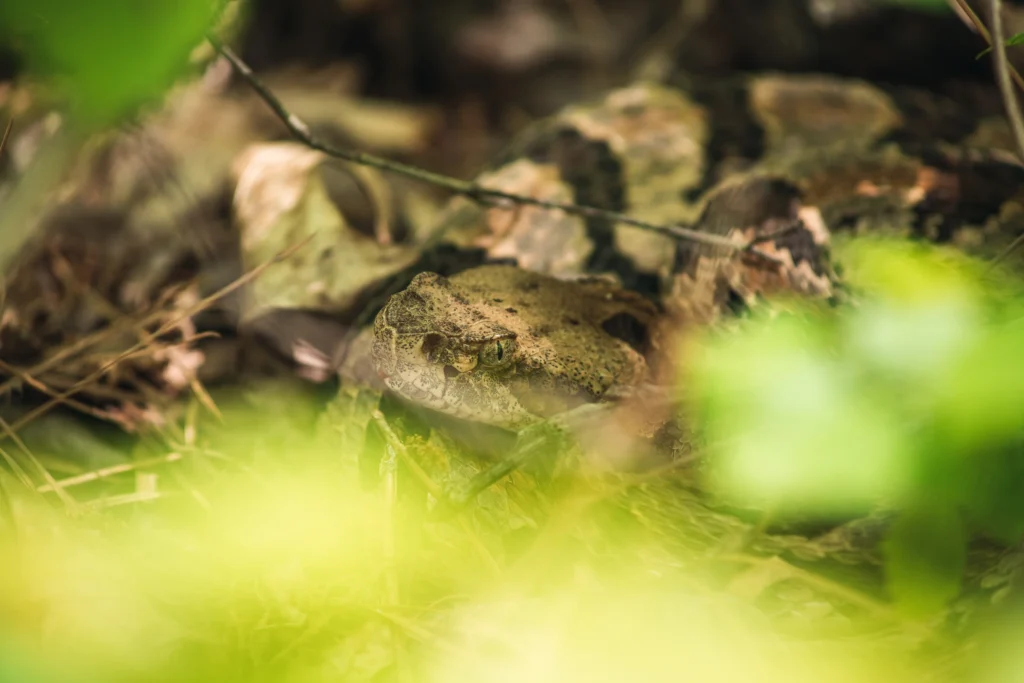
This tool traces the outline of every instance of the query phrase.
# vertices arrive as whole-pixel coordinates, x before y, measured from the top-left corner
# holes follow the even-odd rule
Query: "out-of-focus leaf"
[[[1024,635],[1024,613],[1018,605],[1005,611],[999,619],[992,620],[984,629],[983,636],[979,638],[976,656],[972,658],[974,662],[970,679],[979,683],[1001,683],[1024,680],[1024,653],[1021,649],[1020,644]]]
[[[1024,365],[1019,360],[1020,351],[1024,346],[1024,320],[989,327],[987,334],[951,367],[936,409],[935,419],[946,435],[961,447],[1001,441],[1024,427]]]
[[[87,121],[100,122],[122,115],[149,99],[159,96],[186,67],[190,51],[198,44],[219,11],[220,0],[191,0],[140,2],[129,0],[96,0],[90,3],[71,0],[9,0],[0,4],[0,33],[11,39],[33,70],[53,80],[75,106],[77,113]]]
[[[902,513],[890,529],[882,546],[888,589],[900,608],[912,615],[927,615],[936,612],[959,593],[966,560],[967,533],[961,518],[953,507],[939,504],[920,507]]]
[[[1024,341],[1024,316],[1020,310],[1021,295],[1018,283],[981,270],[982,264],[955,252],[867,241],[846,253],[854,283],[868,293],[868,301],[844,318],[857,364],[874,373],[875,388],[900,399],[898,406],[933,424],[948,440],[942,444],[946,450],[1002,441],[1024,427],[1024,366],[1015,361]]]
[[[906,485],[905,448],[895,416],[857,392],[856,376],[835,360],[814,320],[794,317],[757,327],[709,346],[695,368],[694,387],[700,396],[711,444],[720,444],[714,467],[719,485],[727,492],[742,498],[770,499],[780,506],[831,512],[863,512],[878,495],[898,495]]]
[[[0,680],[21,683],[81,683],[86,679],[80,675],[74,675],[69,671],[58,671],[48,664],[44,664],[45,659],[42,653],[38,652],[26,643],[17,641],[13,638],[3,637],[0,641]]]
[[[928,245],[889,238],[858,238],[855,242],[845,245],[841,252],[841,260],[846,278],[856,289],[869,295],[899,301],[913,302],[945,300],[951,297],[977,302],[983,294],[981,275],[985,272],[984,265],[961,252],[949,249],[938,249]]]
[[[694,392],[712,449],[710,469],[721,492],[744,499],[769,500],[776,510],[814,514],[856,511],[876,499],[906,510],[887,541],[885,553],[892,593],[909,612],[926,613],[940,607],[956,592],[962,575],[968,529],[1011,544],[1024,534],[1022,435],[1024,431],[1024,367],[1018,360],[1024,344],[1024,318],[1018,284],[982,270],[981,264],[942,250],[868,243],[853,248],[844,260],[858,303],[828,316],[793,316],[744,321],[735,331],[710,337],[703,353],[692,358],[688,388]],[[920,507],[921,500],[942,502]]]
[[[1024,496],[1019,495],[1024,488],[1024,434],[1019,434],[1017,438],[993,450],[977,449],[970,456],[958,460],[958,496],[970,522],[986,535],[1009,545],[1019,543],[1024,533]]]
[[[569,681],[669,683],[684,680],[718,683],[748,680],[763,683],[849,683],[866,680],[892,682],[903,679],[893,672],[899,663],[870,657],[851,658],[847,649],[821,648],[813,639],[781,641],[764,632],[761,618],[743,602],[709,596],[693,596],[666,586],[653,593],[626,586],[607,591],[582,591],[574,584],[551,591],[551,597],[482,602],[468,605],[455,616],[450,656],[432,660],[423,681],[453,683],[500,683],[524,680],[546,683]]]
[[[931,300],[909,302],[893,301],[870,302],[845,318],[852,353],[855,359],[874,371],[888,373],[900,381],[911,380],[929,383],[940,382],[946,379],[946,369],[949,363],[961,356],[976,340],[981,322],[978,310],[963,296],[952,295]]]

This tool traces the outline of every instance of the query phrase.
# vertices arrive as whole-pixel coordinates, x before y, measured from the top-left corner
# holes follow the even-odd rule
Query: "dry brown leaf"
[[[297,143],[267,143],[254,145],[238,158],[235,169],[236,185],[234,204],[240,236],[243,265],[248,268],[268,260],[288,246],[310,239],[308,243],[288,260],[272,265],[252,286],[244,317],[250,319],[273,308],[336,310],[346,309],[367,286],[410,264],[418,256],[413,248],[402,245],[380,245],[376,239],[353,228],[328,194],[320,169],[326,157]]]

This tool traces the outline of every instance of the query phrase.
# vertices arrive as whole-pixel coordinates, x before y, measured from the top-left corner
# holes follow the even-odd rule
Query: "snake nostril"
[[[439,351],[445,347],[445,337],[439,334],[431,333],[424,336],[421,346],[421,351],[429,361],[434,362]]]
[[[454,366],[450,365],[444,365],[443,372],[446,379],[451,379],[459,375],[460,373]]]

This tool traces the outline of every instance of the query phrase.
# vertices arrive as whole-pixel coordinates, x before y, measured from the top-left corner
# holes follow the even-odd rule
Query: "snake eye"
[[[502,338],[490,341],[479,351],[479,361],[481,365],[488,367],[498,367],[504,365],[511,359],[515,349],[515,340],[512,338]]]

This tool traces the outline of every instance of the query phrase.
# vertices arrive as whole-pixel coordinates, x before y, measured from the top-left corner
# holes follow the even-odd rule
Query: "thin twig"
[[[43,480],[48,484],[54,487],[54,491],[64,506],[66,511],[71,512],[77,511],[79,505],[70,494],[56,487],[56,480],[48,470],[39,461],[23,441],[17,436],[16,431],[4,419],[0,417],[0,426],[5,436],[12,439],[17,447],[21,450],[28,463],[32,465]]]
[[[437,501],[441,503],[445,500],[443,487],[433,481],[429,475],[412,456],[404,444],[388,423],[383,413],[379,410],[375,410],[371,416],[387,443],[394,451],[429,494]],[[484,566],[495,576],[501,573],[500,566],[480,539],[465,518],[460,516],[458,522],[461,528],[466,534]]]
[[[55,485],[45,484],[36,488],[37,493],[45,493],[53,491],[57,488],[63,489],[111,477],[116,475],[135,471],[142,468],[178,461],[184,457],[179,453],[173,452],[165,455],[141,461],[120,464],[99,469],[56,481]]]
[[[479,184],[428,171],[421,168],[358,151],[337,148],[316,138],[306,123],[289,111],[241,58],[211,34],[206,38],[278,117],[293,136],[308,147],[332,157],[385,171],[448,190],[480,204],[507,209],[509,204],[535,206],[550,210],[558,210],[573,215],[610,221],[640,228],[674,238],[737,251],[750,251],[770,262],[785,266],[781,259],[750,244],[676,225],[662,225],[635,218],[613,211],[585,205],[544,200],[485,187]]]
[[[14,509],[11,493],[7,489],[5,482],[4,476],[0,475],[0,522],[7,521],[6,525],[0,524],[0,528],[7,537],[16,544],[20,539],[20,535],[18,519]]]
[[[4,462],[19,481],[27,490],[34,490],[35,484],[20,463],[11,454],[0,446],[0,459]]]
[[[59,392],[44,382],[35,378],[24,371],[8,364],[0,359],[0,370],[23,382],[23,383],[58,401]],[[69,397],[59,400],[73,409],[99,419],[106,419],[104,411]]]
[[[399,491],[398,482],[398,456],[394,447],[388,443],[380,467],[384,485],[384,510],[382,516],[383,528],[382,539],[382,549],[385,567],[383,573],[386,600],[389,606],[397,608],[400,603],[400,585],[397,564],[397,525],[396,521]]]
[[[156,491],[140,491],[130,493],[110,496],[86,502],[81,505],[90,511],[96,511],[113,507],[157,500],[166,496],[167,494]]]
[[[1011,77],[1020,90],[1024,91],[1024,80],[1007,59],[1004,33],[1003,29],[1001,0],[991,0],[991,10],[994,36],[990,34],[985,25],[965,0],[955,0],[957,5],[992,49],[997,79],[1017,150],[1018,159],[1024,163],[1024,125],[1018,99],[1008,84]],[[999,254],[991,261],[989,269],[1003,261],[1024,242],[1024,233],[1015,239]]]
[[[183,320],[194,315],[210,306],[215,301],[240,288],[257,277],[270,266],[289,257],[311,240],[316,235],[310,235],[299,242],[283,250],[269,260],[251,270],[211,295],[188,307],[179,315],[160,326],[156,331],[147,335],[137,343],[82,379],[71,387],[63,391],[55,398],[27,413],[8,427],[11,433],[16,432],[28,423],[46,413],[63,400],[77,393],[80,389],[103,376],[111,369],[125,359],[135,355],[161,336],[172,330]],[[0,441],[10,434],[0,434]]]
[[[986,271],[991,271],[996,266],[1007,258],[1007,257],[1024,243],[1024,232],[1015,238],[1002,252],[992,259]]]
[[[54,355],[41,361],[35,365],[24,370],[25,373],[34,376],[39,376],[57,366],[65,360],[88,348],[94,344],[102,341],[120,330],[117,320],[111,326],[85,336],[73,343],[57,350]],[[16,386],[19,381],[18,376],[13,376],[0,383],[0,395],[6,394]],[[161,310],[160,316],[153,315],[151,320],[155,321],[164,314]],[[127,322],[123,325],[127,328]]]
[[[2,138],[0,138],[0,154],[4,150],[9,138],[10,134],[12,130],[14,121],[14,117],[12,115],[9,119],[4,131]]]
[[[135,320],[127,315],[120,316],[108,325],[73,342],[56,350],[53,355],[24,370],[29,375],[40,377],[66,360],[94,346],[115,336],[130,327],[141,337],[145,335],[148,328],[157,323],[168,314],[164,307],[179,291],[173,287],[168,287],[153,305],[150,312]],[[0,383],[0,396],[9,392],[20,380],[13,376]]]
[[[389,607],[397,610],[401,603],[400,579],[398,571],[397,546],[397,525],[399,488],[398,483],[398,456],[395,448],[389,443],[380,466],[384,484],[385,501],[382,517],[383,524],[382,539],[384,599]],[[398,680],[408,680],[408,660],[406,654],[406,643],[404,633],[398,625],[389,623],[392,639],[392,656],[398,674]]]
[[[958,6],[969,19],[989,46],[994,47],[992,38],[987,28],[981,20],[968,4],[965,0],[955,0]],[[1024,92],[1024,80],[1014,67],[1010,66],[1009,70],[1012,78],[1020,89]]]
[[[545,435],[529,435],[524,441],[522,432],[511,454],[479,472],[466,481],[450,487],[437,511],[440,517],[462,509],[478,495],[520,468],[536,456],[546,441]]]
[[[1024,119],[1021,112],[1019,101],[1011,83],[1008,59],[1006,52],[1002,13],[1002,0],[990,0],[992,29],[993,55],[997,80],[1000,89],[1015,142],[1019,159],[1024,163]]]
[[[751,244],[760,244],[766,242],[771,242],[789,234],[804,226],[803,221],[794,221],[785,226],[762,234],[751,239]]]
[[[383,413],[379,410],[375,410],[371,416],[386,441],[427,491],[438,500],[443,496],[443,488],[437,484],[408,452],[401,440],[388,423]]]
[[[11,116],[8,121],[3,134],[2,138],[0,138],[0,155],[5,148],[12,130],[15,117]],[[0,278],[0,305],[3,305],[6,301],[6,282]]]
[[[1010,82],[1010,66],[1007,58],[1002,15],[1002,0],[991,0],[992,46],[997,80],[1011,128],[1017,150],[1018,158],[1024,163],[1024,123],[1018,98]],[[990,268],[1003,261],[1024,242],[1024,233],[1015,239],[999,254],[991,261]],[[1019,75],[1017,84],[1024,88],[1020,81]]]

